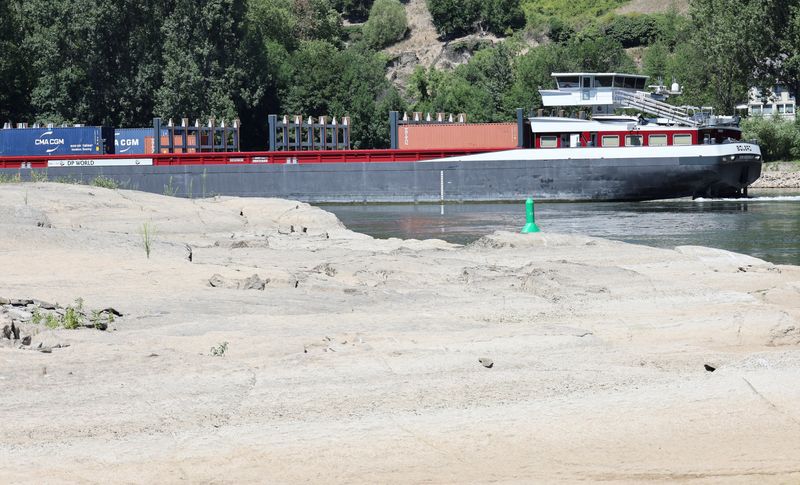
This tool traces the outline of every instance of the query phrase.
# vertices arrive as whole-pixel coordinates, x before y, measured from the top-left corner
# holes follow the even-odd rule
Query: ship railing
[[[616,90],[613,95],[614,103],[627,108],[638,109],[643,111],[649,114],[665,118],[669,120],[682,123],[691,126],[701,126],[704,122],[691,118],[686,108],[679,108],[663,102],[657,101],[651,98],[645,93],[641,92],[637,93],[632,93]]]

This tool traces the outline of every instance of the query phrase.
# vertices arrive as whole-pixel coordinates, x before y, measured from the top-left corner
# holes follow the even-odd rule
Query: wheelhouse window
[[[625,146],[642,146],[643,144],[643,136],[641,135],[626,135],[625,138]]]
[[[667,135],[661,134],[655,135],[657,134],[652,134],[648,136],[648,146],[667,146]]]
[[[556,78],[557,82],[559,88],[576,88],[580,87],[579,80],[579,76],[562,76]]]
[[[674,135],[673,136],[673,145],[691,145],[692,141],[692,138],[690,134],[676,134]]]
[[[540,136],[540,148],[557,148],[557,136],[553,136],[547,135],[549,136]]]
[[[615,135],[605,135],[603,136],[602,137],[602,146],[605,147],[619,147],[619,136]]]
[[[612,87],[613,85],[613,76],[595,76],[595,87]]]

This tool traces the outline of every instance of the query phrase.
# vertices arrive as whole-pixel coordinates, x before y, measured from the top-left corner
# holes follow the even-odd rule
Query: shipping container
[[[194,153],[200,151],[195,148],[196,142],[196,135],[187,135],[186,139],[187,149],[185,152],[181,147],[183,143],[183,139],[182,135],[175,135],[173,138],[173,153]],[[151,133],[144,139],[146,153],[155,153],[154,140],[151,129]],[[162,129],[161,144],[161,153],[169,153],[168,145],[169,141],[168,131]],[[207,139],[207,136],[202,138]]]
[[[514,148],[518,146],[518,125],[514,123],[496,123],[474,124],[456,123],[452,124],[425,123],[421,124],[398,124],[398,148],[402,150],[437,149],[464,149],[487,148]]]
[[[56,127],[52,128],[16,128],[0,130],[0,156],[43,155],[77,155],[114,154],[114,144],[113,129],[97,127]]]
[[[148,137],[153,138],[154,128],[150,127],[148,128],[127,128],[123,129],[119,128],[115,130],[114,138],[115,154],[141,154],[152,153],[152,148],[147,152],[145,139]]]

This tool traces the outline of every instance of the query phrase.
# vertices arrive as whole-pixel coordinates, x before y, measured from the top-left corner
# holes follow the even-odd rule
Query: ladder
[[[637,92],[633,93],[619,90],[615,90],[613,94],[613,100],[615,104],[627,108],[638,109],[650,114],[683,124],[696,127],[701,125],[702,121],[691,118],[687,109],[673,106],[669,104],[652,99],[644,92]]]

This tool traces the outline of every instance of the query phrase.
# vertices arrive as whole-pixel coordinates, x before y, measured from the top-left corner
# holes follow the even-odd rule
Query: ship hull
[[[98,177],[113,179],[120,187],[183,197],[207,197],[215,195],[278,197],[315,203],[412,202],[457,202],[519,200],[531,197],[541,200],[643,200],[700,196],[736,196],[757,179],[761,171],[760,151],[756,145],[733,144],[717,146],[702,153],[686,150],[665,151],[654,157],[625,151],[619,157],[608,151],[580,149],[546,153],[541,150],[513,150],[416,162],[366,162],[275,164],[239,164],[51,167],[47,169],[47,179],[89,183]],[[32,178],[30,169],[0,171],[19,175],[24,180]]]

